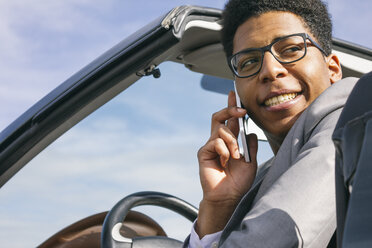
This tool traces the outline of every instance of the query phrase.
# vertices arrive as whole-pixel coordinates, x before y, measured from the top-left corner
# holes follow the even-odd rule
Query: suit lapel
[[[242,223],[242,220],[251,208],[252,206],[253,201],[260,187],[264,177],[261,177],[253,186],[248,192],[242,199],[236,208],[232,216],[222,232],[219,244],[221,245],[226,239],[229,236],[233,229],[241,223]]]

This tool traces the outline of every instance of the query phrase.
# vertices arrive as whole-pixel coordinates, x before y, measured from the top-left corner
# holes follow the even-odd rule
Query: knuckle
[[[202,145],[201,149],[200,147],[197,153],[197,157],[200,158],[200,157],[203,152],[204,145],[203,147]]]
[[[236,137],[231,137],[231,139],[229,139],[228,144],[231,146],[233,146],[237,144],[237,142],[235,138]]]
[[[215,122],[219,120],[220,113],[218,112],[214,113],[212,115],[212,122]]]
[[[217,129],[219,130],[217,130],[219,135],[222,136],[224,135],[226,131],[225,130],[226,127],[224,126],[222,126]]]
[[[215,148],[217,152],[218,153],[222,156],[229,156],[229,152],[226,146],[226,145],[225,141],[221,138],[217,138],[215,141]]]
[[[229,144],[234,144],[236,143],[236,139],[234,134],[232,132],[229,127],[225,126],[223,126],[218,129],[218,135],[219,133],[220,137],[224,137],[225,142]]]
[[[224,141],[222,138],[216,138],[215,142],[217,146],[218,145],[224,145],[225,142]]]
[[[216,113],[213,113],[211,119],[213,120],[211,121],[216,120],[217,120],[219,115],[219,112],[214,112]]]
[[[197,156],[198,158],[201,157],[207,148],[208,143],[209,145],[209,140],[204,146],[200,147],[197,153]]]
[[[236,111],[235,112],[236,108],[235,106],[231,106],[229,107],[228,108],[228,112],[232,117],[234,115]]]

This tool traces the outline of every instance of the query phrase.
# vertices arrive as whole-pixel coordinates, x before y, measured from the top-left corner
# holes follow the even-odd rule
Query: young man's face
[[[282,64],[277,61],[270,52],[266,52],[264,56],[262,67],[259,73],[249,78],[240,78],[236,77],[237,88],[242,102],[251,118],[262,128],[266,131],[274,135],[284,138],[294,123],[300,115],[310,104],[314,99],[334,82],[341,78],[341,73],[338,59],[333,55],[325,58],[322,52],[313,45],[308,45],[306,56],[300,60],[296,62],[288,64]],[[256,48],[265,46],[269,44],[279,37],[299,33],[308,33],[314,41],[316,39],[304,25],[299,17],[289,12],[269,12],[256,17],[250,18],[239,27],[234,37],[233,46],[233,54],[248,48]]]

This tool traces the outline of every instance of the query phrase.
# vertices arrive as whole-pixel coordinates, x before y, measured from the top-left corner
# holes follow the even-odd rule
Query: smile
[[[284,94],[276,96],[273,97],[269,99],[264,102],[265,106],[273,106],[278,105],[291,100],[295,98],[299,94],[295,93],[287,93],[289,94]]]

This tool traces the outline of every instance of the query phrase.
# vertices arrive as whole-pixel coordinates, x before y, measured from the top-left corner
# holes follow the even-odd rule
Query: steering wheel
[[[146,191],[132,194],[124,198],[117,203],[106,216],[103,224],[101,238],[101,247],[106,248],[147,248],[152,247],[156,248],[158,247],[167,248],[182,247],[182,242],[172,238],[160,236],[138,237],[132,238],[134,239],[124,237],[119,233],[122,223],[130,209],[137,206],[150,205],[160,206],[180,214],[192,222],[196,219],[198,213],[198,209],[183,200],[171,195],[158,192]]]

